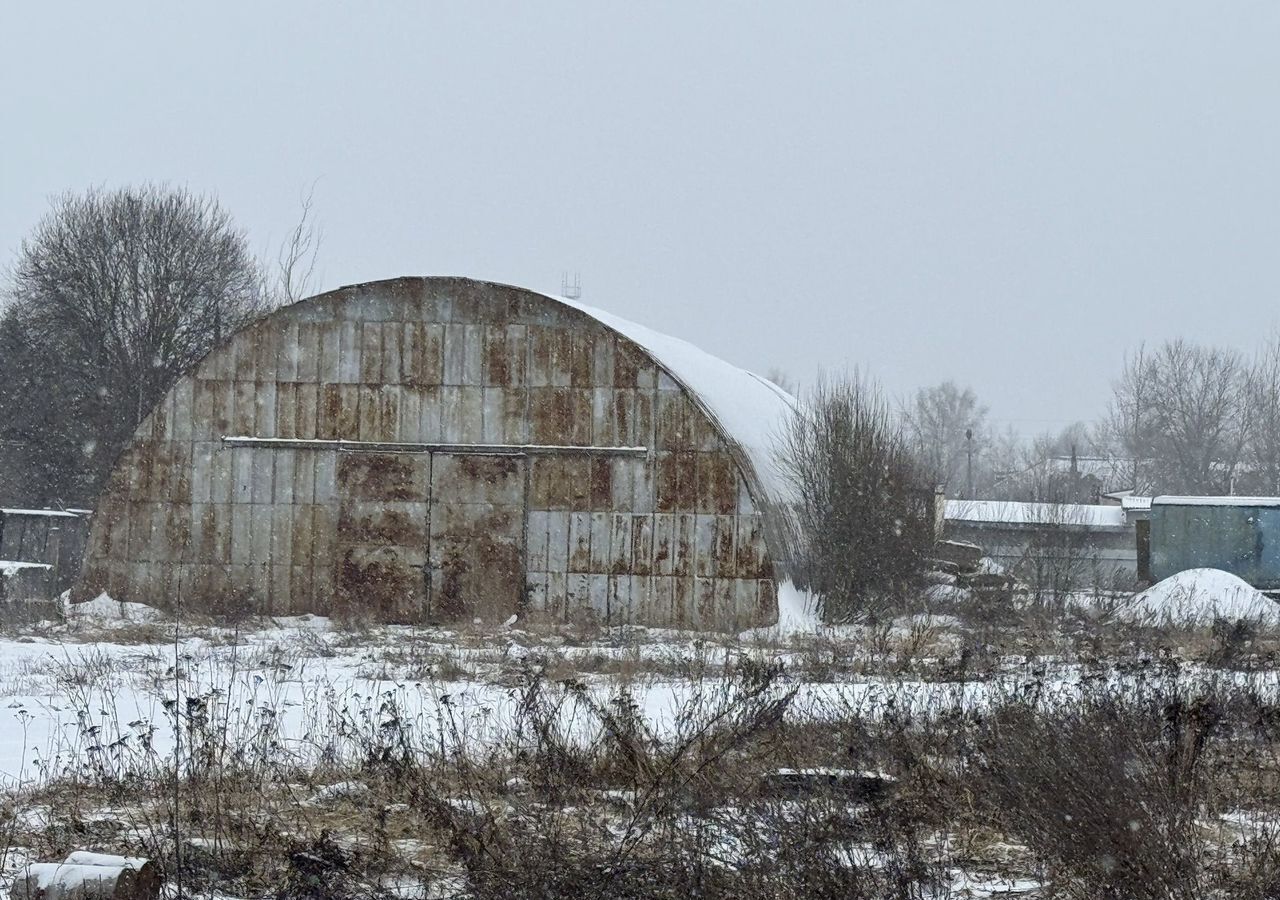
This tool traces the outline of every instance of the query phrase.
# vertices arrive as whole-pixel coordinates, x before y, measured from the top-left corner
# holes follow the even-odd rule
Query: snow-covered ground
[[[711,703],[729,686],[722,669],[742,659],[783,664],[796,694],[788,715],[819,720],[854,710],[871,715],[889,707],[921,711],[982,703],[1034,680],[1048,693],[1069,697],[1089,674],[1074,664],[1045,659],[1021,659],[996,678],[861,675],[851,656],[883,654],[908,644],[938,654],[954,651],[959,623],[949,616],[907,616],[876,638],[856,626],[797,635],[803,610],[792,610],[782,633],[749,633],[738,638],[653,630],[606,631],[581,642],[504,627],[480,633],[391,626],[352,631],[312,616],[273,620],[251,630],[177,627],[153,609],[101,599],[72,609],[68,622],[19,637],[0,637],[0,786],[25,785],[83,764],[89,747],[101,766],[140,768],[173,749],[175,711],[196,703],[203,716],[227,723],[241,741],[276,740],[303,764],[355,754],[389,717],[432,745],[493,746],[509,738],[519,719],[520,685],[537,671],[550,682],[581,682],[583,694],[566,693],[559,715],[564,732],[583,742],[593,741],[600,724],[589,708],[626,689],[654,734],[660,737],[675,727],[683,710]],[[1277,673],[1210,672],[1190,665],[1182,678],[1229,678],[1273,689]],[[816,665],[824,653],[839,666]]]

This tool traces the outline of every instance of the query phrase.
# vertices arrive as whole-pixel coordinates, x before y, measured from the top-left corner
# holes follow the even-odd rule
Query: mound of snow
[[[158,621],[164,618],[163,612],[141,603],[115,601],[105,592],[92,600],[83,602],[67,604],[66,613],[67,619],[99,623],[117,623],[121,622],[140,623],[148,623]]]
[[[1132,603],[1123,608],[1121,614],[1129,620],[1151,624],[1167,624],[1206,625],[1218,618],[1231,620],[1246,619],[1273,625],[1280,624],[1280,606],[1237,576],[1221,570],[1206,568],[1185,570],[1163,580],[1135,596]]]
[[[777,595],[778,611],[778,621],[776,625],[770,625],[742,632],[739,636],[743,640],[783,638],[798,634],[816,634],[823,626],[820,619],[818,600],[810,593],[799,589],[790,581],[779,582]]]

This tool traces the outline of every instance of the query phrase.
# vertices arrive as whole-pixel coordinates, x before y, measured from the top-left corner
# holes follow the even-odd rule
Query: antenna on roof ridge
[[[571,282],[569,278],[568,271],[562,272],[562,280],[561,295],[566,298],[575,301],[580,300],[582,295],[580,272],[575,272]]]

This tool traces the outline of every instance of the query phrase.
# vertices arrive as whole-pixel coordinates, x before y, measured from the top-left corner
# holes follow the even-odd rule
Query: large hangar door
[[[525,595],[524,534],[526,495],[526,458],[519,455],[498,455],[434,453],[432,457],[428,563],[430,567],[428,617],[432,621],[457,622],[479,618],[488,623],[504,620],[520,608]]]
[[[423,571],[427,553],[427,524],[431,458],[428,454],[361,452],[338,452],[336,468],[336,484],[338,499],[336,592],[338,604],[352,612],[367,612],[388,621],[419,622],[426,603],[426,588]]]

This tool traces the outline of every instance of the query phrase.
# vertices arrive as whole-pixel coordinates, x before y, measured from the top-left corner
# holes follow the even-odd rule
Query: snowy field
[[[364,887],[385,896],[459,896],[460,864],[423,835],[441,826],[422,818],[421,800],[370,801],[394,779],[372,762],[403,750],[430,759],[432,791],[448,790],[450,815],[494,815],[490,829],[547,814],[548,800],[520,799],[538,777],[519,763],[525,749],[553,744],[589,760],[595,800],[587,818],[616,838],[641,819],[637,776],[618,777],[609,745],[629,715],[648,752],[679,745],[708,722],[763,716],[776,704],[783,744],[739,764],[750,776],[720,774],[726,795],[696,818],[656,817],[713,837],[713,856],[732,867],[775,852],[752,843],[793,818],[846,822],[836,864],[876,872],[898,871],[902,846],[865,834],[869,806],[841,801],[816,818],[822,798],[763,802],[743,786],[769,772],[840,773],[850,735],[953,729],[1000,705],[1069,710],[1101,689],[1131,698],[1204,693],[1269,703],[1280,697],[1274,603],[1219,573],[1186,576],[1109,607],[1096,635],[1123,634],[1105,648],[1080,635],[1018,633],[1007,646],[988,646],[995,631],[944,613],[905,616],[879,626],[818,627],[792,609],[784,627],[734,636],[637,629],[535,632],[516,624],[455,630],[351,624],[311,616],[261,621],[237,628],[205,622],[174,622],[154,609],[102,599],[70,609],[63,619],[11,628],[0,636],[0,784],[12,824],[2,846],[5,870],[74,850],[143,854],[173,842],[157,803],[145,799],[182,769],[190,789],[211,772],[253,773],[253,784],[218,788],[231,806],[260,791],[255,813],[286,841],[269,851],[287,862],[293,841],[336,840],[354,860],[375,833],[395,862],[383,862]],[[997,831],[963,822],[947,830],[922,823],[917,852],[930,862],[928,897],[1040,896],[1053,879],[1031,847]],[[1213,849],[1279,838],[1280,804],[1251,788],[1218,793],[1200,826]],[[193,811],[184,852],[222,860],[258,839],[209,825],[226,815]],[[918,772],[954,770],[926,732],[904,763],[899,751],[866,751],[904,791]],[[255,896],[251,878],[242,873],[212,894]],[[1224,632],[1214,622],[1232,614],[1248,618],[1249,629]],[[577,829],[584,799],[559,801]],[[1083,621],[1099,614],[1080,598]],[[927,778],[910,790],[933,791]]]

